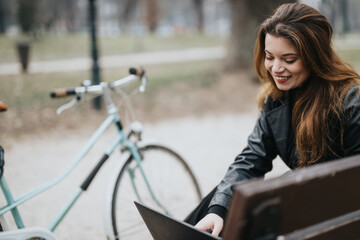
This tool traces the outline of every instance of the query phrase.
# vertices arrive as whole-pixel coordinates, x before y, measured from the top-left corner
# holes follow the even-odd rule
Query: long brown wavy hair
[[[259,107],[263,107],[264,101],[268,96],[274,99],[280,98],[285,92],[278,89],[271,75],[266,69],[264,65],[265,55],[265,39],[266,33],[276,37],[283,37],[289,40],[292,45],[298,50],[300,57],[305,65],[310,71],[310,76],[304,85],[297,90],[294,105],[292,112],[292,123],[295,134],[296,142],[296,146],[299,156],[299,166],[306,166],[318,161],[330,154],[340,157],[331,148],[331,125],[334,120],[339,120],[341,143],[342,148],[344,111],[343,110],[344,98],[349,88],[355,85],[359,86],[360,78],[358,74],[335,53],[332,44],[332,37],[333,31],[331,26],[325,16],[313,8],[307,5],[298,3],[284,4],[277,8],[274,14],[260,25],[255,46],[255,67],[262,86],[258,102]]]

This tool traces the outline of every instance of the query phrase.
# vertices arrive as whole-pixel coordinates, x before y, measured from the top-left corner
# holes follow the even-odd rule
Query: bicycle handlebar
[[[72,88],[67,89],[65,88],[59,89],[55,89],[50,92],[50,97],[53,98],[59,98],[64,97],[81,94],[83,93],[102,94],[103,88],[104,85],[108,86],[112,88],[118,87],[129,83],[137,79],[139,79],[142,81],[142,85],[140,87],[140,91],[144,91],[147,80],[146,81],[145,71],[144,69],[140,67],[141,68],[130,68],[129,71],[130,75],[121,79],[113,81],[114,82],[108,83],[104,83],[104,82],[99,85],[88,85]]]
[[[59,98],[64,97],[71,96],[83,93],[90,93],[101,94],[102,92],[102,86],[100,85],[92,85],[90,86],[84,86],[66,89],[65,88],[59,89],[54,89],[54,90],[50,92],[50,97],[55,98]]]
[[[55,89],[52,91],[50,93],[51,98],[57,98],[69,96],[77,94],[76,93],[75,89],[67,89],[63,88],[65,89]]]
[[[7,110],[7,106],[5,105],[6,104],[0,101],[0,112],[5,111]]]
[[[141,67],[137,68],[131,68],[129,69],[129,73],[137,76],[141,77],[145,74],[145,70]]]

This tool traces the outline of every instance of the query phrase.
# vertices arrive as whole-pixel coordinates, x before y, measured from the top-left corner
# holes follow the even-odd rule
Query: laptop
[[[200,230],[189,224],[175,219],[157,211],[137,202],[134,202],[147,227],[151,234],[154,240],[183,240],[187,239],[192,240],[220,240],[223,238],[216,237],[205,231]]]

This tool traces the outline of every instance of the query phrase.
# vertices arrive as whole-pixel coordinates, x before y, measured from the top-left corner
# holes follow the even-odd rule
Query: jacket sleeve
[[[344,157],[360,154],[360,97],[358,88],[352,88],[349,92],[348,97],[345,103],[345,116],[344,133],[343,137]]]
[[[277,156],[277,151],[271,130],[266,120],[266,114],[264,110],[261,111],[253,131],[248,138],[248,142],[242,153],[237,156],[235,160],[230,166],[225,176],[219,184],[212,200],[210,203],[209,208],[219,205],[227,209],[230,203],[232,192],[232,187],[234,184],[245,180],[264,176],[266,172],[270,171],[272,168],[272,160]]]

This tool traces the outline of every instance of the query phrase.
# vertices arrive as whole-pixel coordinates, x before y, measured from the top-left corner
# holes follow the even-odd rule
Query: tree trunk
[[[18,4],[17,15],[18,23],[20,26],[23,33],[29,33],[34,30],[35,24],[35,18],[37,3],[37,1],[23,0],[18,0]]]
[[[130,32],[130,29],[131,21],[134,15],[136,7],[137,7],[139,1],[137,0],[125,0],[121,1],[118,1],[119,6],[120,10],[122,8],[120,19],[120,22],[122,26],[122,29],[126,32]]]
[[[4,1],[0,1],[0,34],[2,34],[6,32],[6,18],[7,12],[5,6],[6,2]]]
[[[232,12],[232,23],[231,34],[227,50],[227,54],[224,63],[225,70],[246,69],[252,68],[253,56],[253,48],[255,41],[258,27],[266,18],[270,16],[275,9],[282,3],[297,2],[296,0],[278,0],[274,1],[264,0],[230,0]]]
[[[146,24],[148,27],[150,32],[153,33],[155,32],[158,24],[159,14],[159,8],[157,0],[147,0],[145,1],[146,11],[146,17],[145,15]]]
[[[197,21],[197,30],[201,33],[203,32],[204,24],[204,12],[203,10],[204,0],[195,0],[193,1],[195,8],[196,15]]]
[[[76,1],[70,0],[62,0],[64,14],[66,17],[65,19],[66,23],[66,27],[68,31],[74,33],[76,30],[76,16],[77,12],[76,5]]]
[[[349,4],[348,0],[342,0],[340,1],[343,23],[342,32],[345,33],[349,32],[350,30],[349,12]]]

